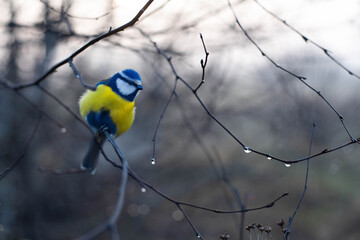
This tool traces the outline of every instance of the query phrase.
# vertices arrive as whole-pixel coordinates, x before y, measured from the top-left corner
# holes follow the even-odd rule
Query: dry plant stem
[[[288,237],[288,235],[292,221],[293,221],[296,214],[302,202],[305,195],[307,189],[308,175],[309,173],[310,159],[307,159],[307,163],[305,180],[304,187],[302,194],[296,208],[295,209],[292,216],[289,220],[286,232],[285,231],[283,240],[286,240]],[[316,125],[314,121],[311,135],[309,150],[308,155],[310,158],[312,146],[314,135]]]
[[[345,123],[344,119],[336,110],[330,103],[322,94],[307,83],[305,82],[306,78],[298,75],[287,69],[283,67],[278,64],[263,51],[260,47],[252,38],[241,24],[234,10],[230,1],[231,0],[228,0],[228,4],[233,14],[235,20],[237,24],[241,30],[249,40],[258,50],[262,55],[266,58],[276,67],[299,80],[306,86],[311,90],[317,94],[332,110],[338,117],[342,124],[351,141],[357,141],[357,139],[353,138]]]
[[[110,218],[106,222],[95,228],[89,232],[78,238],[78,240],[85,240],[92,239],[104,232],[108,230],[110,231],[111,237],[112,240],[119,240],[120,238],[117,227],[117,222],[122,211],[123,206],[125,197],[125,192],[127,184],[128,174],[128,164],[126,159],[123,155],[120,149],[115,142],[114,138],[110,135],[107,129],[104,129],[102,133],[106,136],[106,138],[111,144],[115,150],[119,158],[122,163],[122,175],[121,182],[118,193],[118,198],[114,209]]]
[[[238,190],[233,184],[223,164],[219,157],[219,164],[220,162],[223,178],[223,180],[231,190],[233,193],[236,199],[238,204],[241,209],[246,209],[246,206],[242,200],[240,196],[240,194]],[[241,213],[241,214],[239,239],[242,240],[244,235],[245,216],[245,212]]]
[[[109,31],[91,40],[73,53],[67,58],[59,62],[53,66],[45,73],[39,78],[33,81],[27,82],[25,83],[15,84],[12,82],[7,81],[5,84],[10,88],[17,89],[25,88],[30,86],[39,84],[41,82],[45,79],[51,74],[56,71],[56,69],[63,65],[67,64],[67,63],[85,50],[99,41],[119,32],[123,31],[129,27],[132,27],[139,19],[147,9],[152,3],[155,0],[150,0],[146,2],[146,3],[143,7],[136,15],[132,20],[125,24],[119,27],[112,30],[111,27]]]
[[[40,122],[42,115],[40,113],[36,121],[33,131],[32,131],[28,140],[25,146],[25,148],[21,153],[21,154],[18,159],[14,162],[8,167],[2,171],[1,170],[0,176],[0,180],[2,179],[10,173],[22,160],[25,156],[32,142],[37,131],[39,127]]]
[[[266,12],[273,17],[284,24],[287,27],[300,36],[306,43],[310,43],[312,44],[324,52],[324,54],[328,57],[336,64],[351,75],[359,79],[360,79],[360,76],[356,74],[352,71],[350,70],[341,63],[328,52],[330,51],[320,45],[309,38],[307,37],[295,28],[287,23],[286,20],[282,19],[274,13],[269,10],[262,5],[258,0],[252,0],[255,2]]]
[[[164,57],[168,63],[176,79],[176,81],[180,80],[189,90],[193,92],[194,95],[202,107],[206,112],[210,118],[211,118],[219,125],[239,144],[240,144],[243,148],[247,146],[239,139],[221,122],[213,115],[203,102],[199,96],[189,84],[186,80],[179,76],[171,60],[171,57],[168,56],[167,53],[158,46],[157,43],[152,40],[151,37],[142,30],[138,28],[138,29],[153,45],[158,53]],[[284,163],[291,164],[297,163],[320,156],[326,154],[333,152],[358,142],[360,138],[356,138],[358,139],[353,139],[348,142],[336,147],[329,149],[327,148],[318,153],[311,155],[313,156],[300,158],[293,160],[288,160],[268,154],[252,148],[249,148],[253,153],[264,156],[265,158],[270,157],[274,160]],[[304,82],[303,80],[304,84],[307,84]]]

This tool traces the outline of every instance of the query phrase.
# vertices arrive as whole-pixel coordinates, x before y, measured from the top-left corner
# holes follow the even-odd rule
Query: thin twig
[[[289,194],[288,193],[284,193],[280,196],[274,200],[266,204],[259,207],[248,208],[244,209],[234,210],[220,210],[212,208],[205,207],[198,205],[193,204],[180,201],[178,201],[174,199],[160,191],[155,187],[144,181],[140,179],[137,179],[143,182],[143,184],[147,186],[147,188],[148,188],[152,190],[162,197],[175,204],[178,204],[198,209],[205,211],[221,214],[228,214],[255,211],[273,207],[275,203],[284,197],[285,197]]]
[[[127,184],[128,174],[128,164],[126,159],[119,148],[114,139],[108,131],[108,129],[104,128],[106,129],[101,129],[102,134],[104,134],[106,138],[111,144],[115,150],[117,155],[122,163],[122,175],[121,182],[118,193],[118,198],[114,209],[110,218],[104,223],[95,228],[77,239],[82,240],[93,239],[104,231],[109,230],[111,234],[112,240],[116,240],[120,239],[119,234],[117,228],[117,222],[122,211],[123,206],[125,197],[125,192]]]
[[[190,225],[196,234],[196,237],[202,240],[203,240],[203,238],[195,226],[192,222],[190,218],[184,210],[180,204],[176,204],[176,205],[182,213],[187,221]]]
[[[345,123],[344,119],[336,110],[328,100],[318,91],[305,81],[306,77],[300,76],[289,70],[276,63],[270,56],[265,53],[262,49],[249,34],[241,24],[232,5],[230,0],[227,0],[230,10],[231,10],[236,23],[248,39],[258,50],[262,55],[266,58],[276,67],[299,80],[306,86],[311,90],[317,94],[332,110],[338,117],[342,124],[346,132],[352,141],[357,141],[350,133]]]
[[[221,169],[222,174],[222,178],[228,187],[232,192],[236,199],[238,204],[241,209],[246,209],[246,206],[244,202],[241,198],[240,194],[238,190],[233,184],[227,172],[219,154],[216,147],[214,147],[214,152],[215,150],[218,156],[217,159]],[[241,215],[240,226],[239,231],[240,229],[239,239],[241,240],[243,239],[244,231],[245,217],[245,213],[244,211]]]
[[[175,102],[177,103],[185,123],[193,134],[193,137],[200,147],[206,156],[210,163],[213,169],[218,181],[222,181],[226,184],[233,194],[237,203],[242,210],[246,209],[246,207],[243,203],[241,199],[240,194],[237,188],[233,185],[227,172],[221,160],[220,154],[216,151],[216,147],[213,147],[214,151],[216,154],[215,158],[211,153],[211,152],[206,146],[204,142],[197,132],[195,128],[191,122],[185,114],[185,110],[179,99]],[[243,239],[243,229],[245,216],[245,212],[241,213],[240,232],[240,240]],[[220,172],[218,171],[216,165],[218,161],[219,169],[220,167]],[[223,191],[225,197],[227,197],[225,191]],[[223,188],[220,189],[223,190]]]
[[[209,53],[206,48],[206,46],[202,35],[200,32],[200,36],[202,44],[204,49],[205,55],[205,60],[201,59],[200,64],[201,64],[202,72],[201,82],[199,84],[194,90],[195,94],[197,91],[201,86],[201,85],[205,83],[205,69],[207,64]]]
[[[77,135],[71,130],[66,129],[65,126],[56,119],[50,115],[49,114],[48,112],[41,109],[33,103],[19,91],[15,89],[11,88],[10,89],[28,104],[43,116],[45,117],[58,127],[63,133],[68,132],[70,132],[73,136]],[[52,98],[58,103],[67,111],[70,113],[92,133],[91,128],[75,113],[58,98],[42,86],[40,85],[36,85],[39,89]],[[0,83],[11,82],[8,80],[0,76]]]
[[[284,24],[287,27],[297,34],[307,43],[311,43],[322,51],[323,51],[326,56],[328,57],[336,64],[348,73],[348,74],[360,79],[360,76],[356,74],[352,71],[350,70],[341,63],[329,53],[329,50],[328,50],[312,40],[303,34],[298,30],[292,26],[288,24],[286,20],[282,19],[274,13],[269,10],[262,5],[258,0],[252,0],[254,1],[266,12],[273,17]]]
[[[61,66],[67,64],[71,58],[72,59],[73,59],[78,55],[91,46],[100,41],[112,35],[125,30],[126,29],[133,26],[139,19],[152,3],[155,0],[148,0],[141,10],[138,12],[134,18],[127,23],[117,28],[113,29],[111,29],[107,32],[102,34],[95,38],[91,40],[87,43],[71,54],[70,56],[54,65],[45,73],[40,77],[36,80],[18,84],[14,84],[13,82],[6,82],[6,85],[11,88],[18,89],[25,88],[30,86],[39,84],[41,82],[54,72]]]
[[[156,158],[155,159],[156,149],[156,140],[157,134],[159,130],[160,125],[164,116],[171,101],[174,96],[176,96],[176,90],[178,79],[175,79],[174,85],[172,91],[164,108],[160,116],[152,139],[153,145],[152,160],[151,158],[152,164],[155,164]]]
[[[53,123],[60,129],[65,129],[65,126],[54,118],[55,117],[50,116],[47,112],[39,108],[27,98],[21,93],[18,91],[14,91],[16,94],[28,104],[42,115],[49,119],[49,120]]]
[[[277,157],[270,154],[262,152],[253,148],[251,148],[246,145],[238,138],[219,120],[215,116],[208,108],[201,99],[188,82],[179,75],[176,70],[171,60],[171,57],[168,56],[166,52],[159,47],[156,42],[153,41],[150,36],[141,29],[137,28],[153,45],[158,53],[164,57],[168,63],[170,67],[172,72],[177,80],[180,80],[194,95],[202,107],[206,112],[210,118],[211,118],[239,144],[245,149],[250,151],[256,154],[263,156],[268,159],[270,159],[284,163],[288,164],[292,164],[297,163],[323,155],[333,152],[356,143],[360,141],[360,138],[355,139],[351,139],[350,141],[338,146],[331,149],[327,148],[318,153],[311,155],[313,156],[300,158],[293,160],[288,160]],[[316,92],[319,94],[321,92]],[[305,82],[303,81],[305,85]]]
[[[80,117],[66,105],[57,97],[49,91],[46,88],[39,84],[39,85],[36,86],[43,92],[55,101],[68,112],[79,122],[84,126],[93,134],[93,132],[91,128],[83,121],[81,117]]]
[[[117,155],[122,163],[122,183],[120,187],[119,195],[119,199],[116,207],[115,210],[112,215],[110,221],[110,223],[115,224],[121,212],[124,201],[126,185],[127,184],[128,168],[128,163],[126,159],[119,148],[111,134],[110,134],[107,129],[104,133],[107,139],[111,144],[115,150],[117,154]]]
[[[308,177],[309,171],[310,160],[308,157],[307,161],[307,164],[305,180],[304,187],[302,194],[296,208],[295,209],[292,216],[289,220],[287,228],[285,233],[284,234],[284,238],[282,239],[286,240],[288,236],[290,229],[291,224],[302,202],[306,192],[307,188]],[[314,135],[316,125],[314,121],[311,135],[309,150],[308,155],[309,158],[311,154],[311,152]]]
[[[69,59],[69,64],[73,71],[76,79],[79,79],[81,83],[83,86],[84,87],[91,90],[95,91],[96,90],[96,86],[92,86],[92,85],[86,83],[83,79],[81,74],[77,69],[73,63],[72,59]]]
[[[128,166],[128,172],[129,176],[146,188],[151,190],[153,191],[163,198],[175,204],[178,204],[198,209],[205,211],[221,214],[227,214],[238,213],[255,211],[267,208],[270,208],[274,206],[274,204],[280,200],[288,195],[288,193],[284,193],[280,196],[278,197],[274,200],[268,203],[258,207],[234,210],[222,210],[211,208],[189,203],[176,200],[173,198],[164,193],[151,184],[142,179],[132,170]],[[115,167],[118,168],[122,169],[123,167],[122,166],[117,164],[105,154],[104,155],[105,159]],[[48,172],[53,173],[55,173],[51,171],[56,171],[54,170],[48,170]]]

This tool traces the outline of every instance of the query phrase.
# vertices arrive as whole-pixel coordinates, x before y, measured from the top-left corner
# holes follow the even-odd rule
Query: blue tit
[[[116,138],[128,130],[133,124],[135,113],[134,101],[140,90],[143,90],[142,81],[139,74],[135,71],[130,69],[126,69],[113,75],[110,79],[98,82],[95,91],[87,90],[81,97],[79,101],[80,114],[87,122],[91,128],[95,131],[95,135],[90,144],[89,149],[81,165],[81,169],[86,169],[94,173],[97,163],[98,156],[100,149],[105,140],[105,136],[98,130],[105,127]]]

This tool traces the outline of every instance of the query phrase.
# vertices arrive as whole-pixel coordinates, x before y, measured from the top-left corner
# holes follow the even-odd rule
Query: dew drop
[[[201,238],[200,234],[196,234],[197,238],[200,239]]]
[[[244,152],[247,153],[251,153],[251,149],[249,147],[245,146],[244,148]]]
[[[146,188],[142,187],[141,190],[142,193],[145,193],[147,191]]]
[[[155,165],[156,162],[154,157],[152,157],[151,160],[151,164],[154,165]]]
[[[286,168],[287,167],[290,167],[292,165],[290,164],[285,163]]]
[[[65,133],[67,132],[67,129],[64,127],[60,129],[60,132],[64,134]]]
[[[267,160],[271,160],[272,159],[269,155],[267,158]]]

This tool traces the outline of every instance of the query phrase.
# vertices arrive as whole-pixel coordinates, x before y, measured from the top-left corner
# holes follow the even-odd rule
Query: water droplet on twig
[[[251,153],[252,150],[247,146],[244,147],[244,152],[247,153]]]
[[[156,164],[155,158],[153,156],[151,159],[151,164],[154,165]]]
[[[145,193],[147,191],[145,187],[142,187],[141,190],[142,193]]]
[[[292,165],[290,164],[285,163],[286,168],[287,167],[290,167]]]

